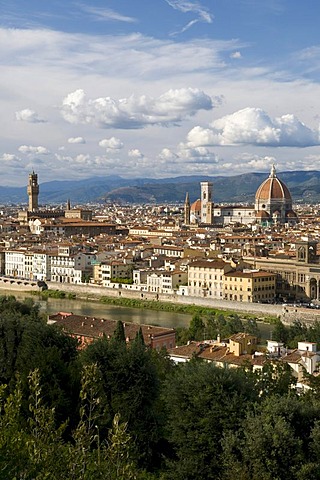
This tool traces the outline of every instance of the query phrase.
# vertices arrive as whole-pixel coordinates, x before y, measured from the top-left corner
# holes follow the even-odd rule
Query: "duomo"
[[[201,198],[190,204],[189,196],[187,192],[184,208],[184,223],[187,225],[219,225],[224,226],[232,223],[249,224],[257,223],[265,226],[279,224],[287,224],[291,225],[297,222],[298,218],[292,207],[292,198],[288,188],[278,177],[274,165],[272,165],[270,175],[259,187],[256,192],[255,199],[255,204],[250,206],[234,205],[216,205],[213,201],[213,184],[210,182],[201,182]]]

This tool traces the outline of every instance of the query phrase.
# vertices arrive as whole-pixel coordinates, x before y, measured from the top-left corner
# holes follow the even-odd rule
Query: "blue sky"
[[[318,21],[320,13],[320,3],[316,0],[202,0],[100,0],[86,1],[0,0],[0,58],[1,64],[0,87],[0,157],[3,165],[1,185],[24,185],[31,168],[38,172],[40,181],[84,178],[96,175],[118,174],[124,177],[164,177],[184,175],[231,175],[255,171],[269,171],[271,163],[275,163],[278,171],[320,169],[320,42]]]

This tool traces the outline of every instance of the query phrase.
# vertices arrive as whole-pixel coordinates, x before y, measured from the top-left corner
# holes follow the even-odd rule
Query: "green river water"
[[[14,295],[17,299],[22,301],[26,298],[31,298],[40,305],[40,311],[49,314],[54,314],[61,311],[66,312],[72,312],[79,315],[102,317],[107,319],[120,320],[123,322],[132,322],[140,324],[151,324],[171,328],[184,327],[188,327],[191,319],[193,315],[177,313],[126,307],[102,304],[97,301],[89,301],[82,299],[62,299],[50,298],[44,300],[35,295],[22,291],[5,290],[1,289],[0,295]],[[272,338],[272,327],[270,324],[259,322],[259,329],[261,334],[261,338],[265,340]]]

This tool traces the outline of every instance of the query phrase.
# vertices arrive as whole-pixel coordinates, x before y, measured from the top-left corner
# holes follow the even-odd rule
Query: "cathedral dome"
[[[202,200],[198,199],[196,201],[192,203],[190,208],[191,212],[191,213],[200,214],[201,210],[201,201]]]
[[[256,193],[256,203],[267,202],[274,200],[282,200],[292,202],[291,195],[286,185],[282,181],[277,178],[276,173],[274,165],[271,169],[270,176],[261,184]]]
[[[264,220],[263,216],[259,215],[260,211],[265,211],[270,216],[270,220],[272,221],[283,223],[289,221],[297,221],[297,218],[292,209],[292,198],[288,188],[277,176],[276,173],[275,166],[273,165],[269,176],[259,187],[256,193],[255,200],[256,219]]]

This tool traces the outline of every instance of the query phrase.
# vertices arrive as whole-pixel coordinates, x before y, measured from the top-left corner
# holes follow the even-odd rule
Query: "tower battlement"
[[[37,210],[38,210],[38,198],[39,192],[38,175],[33,171],[29,176],[28,186],[27,187],[27,191],[29,199],[28,206],[28,211],[33,212]]]

